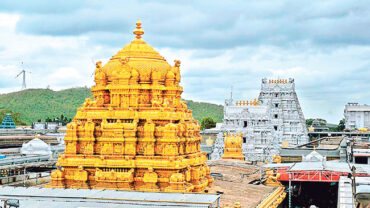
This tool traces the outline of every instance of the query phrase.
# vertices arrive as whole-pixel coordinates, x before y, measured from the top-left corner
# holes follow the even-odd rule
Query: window
[[[245,137],[243,137],[243,143],[246,143],[247,138]]]
[[[274,126],[274,130],[277,131],[278,130],[278,126]]]
[[[278,97],[278,93],[275,93],[275,97]]]
[[[243,125],[244,128],[248,126],[248,122],[246,121],[244,121],[244,127]]]
[[[277,103],[275,103],[275,108],[278,108],[279,104]]]
[[[278,114],[274,114],[274,118],[277,119],[278,118]]]
[[[355,157],[355,164],[367,164],[368,160],[368,158],[366,157]]]

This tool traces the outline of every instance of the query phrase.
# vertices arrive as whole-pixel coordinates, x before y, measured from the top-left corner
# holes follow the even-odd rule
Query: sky
[[[141,20],[144,31],[143,39],[157,50],[172,65],[175,59],[181,60],[182,85],[184,89],[183,98],[220,104],[228,97],[232,85],[234,98],[240,100],[248,100],[258,97],[262,78],[295,78],[296,91],[306,118],[323,118],[332,123],[338,123],[343,116],[344,105],[349,102],[356,102],[370,105],[370,5],[368,1],[356,0],[300,1],[275,0],[267,1],[226,0],[130,1],[97,1],[56,0],[52,1],[34,0],[0,0],[0,94],[21,90],[22,77],[14,78],[24,68],[26,72],[27,88],[48,88],[58,90],[74,87],[92,86],[96,60],[105,63],[120,49],[134,39],[133,32],[137,18]]]

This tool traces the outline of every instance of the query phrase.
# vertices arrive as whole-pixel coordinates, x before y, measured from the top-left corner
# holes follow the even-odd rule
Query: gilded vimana
[[[364,1],[333,0],[296,2],[291,0],[261,1],[239,1],[235,4],[221,0],[185,1],[80,1],[0,0],[0,208],[60,208],[118,208],[253,208],[370,208],[370,69],[370,41],[370,14],[370,4]]]
[[[77,113],[72,122],[67,125],[67,133],[65,137],[65,148],[64,155],[60,155],[57,163],[58,169],[51,174],[51,183],[46,187],[53,188],[100,189],[151,191],[176,192],[201,192],[211,185],[213,180],[210,176],[210,170],[206,163],[206,155],[200,151],[200,128],[196,120],[192,116],[192,112],[181,98],[183,89],[179,84],[181,80],[180,69],[180,61],[176,60],[173,67],[156,51],[141,38],[144,33],[139,20],[133,32],[137,37],[116,54],[103,67],[100,61],[96,63],[95,78],[95,85],[91,90],[95,99],[87,98],[81,107],[77,109]]]

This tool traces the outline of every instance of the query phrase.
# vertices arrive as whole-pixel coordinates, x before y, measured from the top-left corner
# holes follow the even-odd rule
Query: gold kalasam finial
[[[133,31],[133,34],[135,34],[137,39],[141,39],[141,35],[145,34],[144,33],[144,30],[140,29],[143,27],[141,27],[141,23],[139,19],[138,19],[136,23],[137,27],[136,25],[136,29]]]

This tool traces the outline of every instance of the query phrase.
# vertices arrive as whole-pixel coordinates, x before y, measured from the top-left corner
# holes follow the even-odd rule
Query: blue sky
[[[141,19],[145,33],[142,37],[164,56],[171,65],[174,59],[181,59],[182,85],[184,89],[183,98],[222,104],[233,84],[235,99],[251,99],[258,96],[261,78],[294,78],[296,82],[296,89],[306,118],[320,117],[336,124],[343,116],[344,105],[348,102],[370,103],[370,5],[368,1],[335,0],[321,1],[276,0],[272,1],[214,1],[210,0],[196,1],[70,1],[63,0],[51,1],[31,1],[1,0],[0,8],[0,94],[20,90],[22,80],[14,78],[21,69],[21,61],[26,70],[32,71],[27,76],[27,85],[31,88],[50,88],[56,90],[80,86],[91,86],[93,80],[94,62],[98,60],[105,62],[121,48],[135,37],[132,33],[137,19]]]

